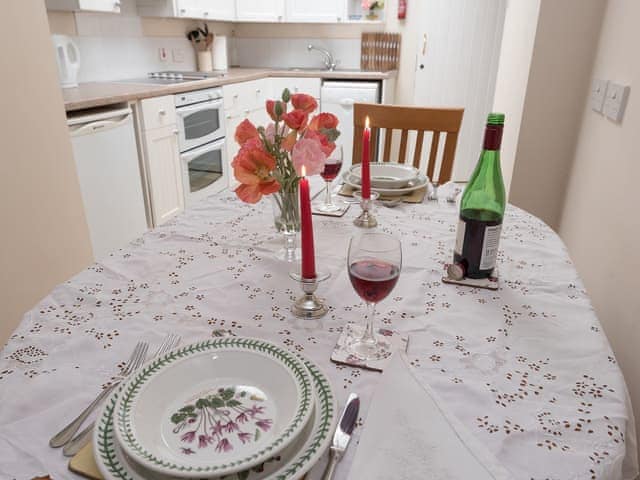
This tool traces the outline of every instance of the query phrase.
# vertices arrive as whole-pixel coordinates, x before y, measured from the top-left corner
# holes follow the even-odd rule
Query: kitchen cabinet
[[[140,104],[141,118],[141,143],[144,155],[144,167],[150,207],[154,226],[159,226],[184,209],[184,200],[182,176],[178,144],[178,133],[173,96],[169,95],[141,100]]]
[[[121,9],[121,1],[117,0],[46,0],[46,8],[50,10],[82,11],[108,12],[115,13],[120,13]]]
[[[142,16],[161,17],[188,18],[211,20],[228,20],[232,21],[236,19],[236,0],[137,0],[138,13]]]
[[[346,4],[345,0],[325,0],[321,1],[315,0],[286,0],[286,22],[333,23],[342,22],[346,20]]]
[[[238,21],[259,22],[282,22],[285,17],[285,0],[236,0],[236,18]]]
[[[268,80],[270,80],[270,84],[271,98],[280,98],[283,90],[287,87],[292,94],[299,93],[304,93],[312,96],[318,100],[320,99],[321,78],[297,77],[273,77]]]

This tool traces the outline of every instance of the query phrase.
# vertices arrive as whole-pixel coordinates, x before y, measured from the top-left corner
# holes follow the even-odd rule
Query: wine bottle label
[[[479,269],[484,270],[495,268],[496,261],[502,225],[496,225],[494,226],[489,226],[485,227],[484,239],[482,249],[482,254]]]
[[[461,219],[459,219],[457,230],[456,242],[455,243],[454,252],[459,255],[462,255],[465,235],[466,229],[466,223]]]

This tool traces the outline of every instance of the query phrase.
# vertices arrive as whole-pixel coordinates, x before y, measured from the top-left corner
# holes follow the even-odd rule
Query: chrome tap
[[[323,61],[325,66],[327,70],[331,71],[335,70],[337,64],[332,54],[328,50],[309,44],[306,49],[310,52],[313,50],[319,51],[323,56]]]

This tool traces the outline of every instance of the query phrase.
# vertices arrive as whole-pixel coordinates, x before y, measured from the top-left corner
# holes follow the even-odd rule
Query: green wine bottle
[[[488,278],[495,267],[506,201],[505,189],[500,166],[500,149],[505,116],[501,113],[490,113],[487,120],[482,153],[462,196],[460,207],[460,213],[454,252],[454,263],[448,274],[453,277]]]

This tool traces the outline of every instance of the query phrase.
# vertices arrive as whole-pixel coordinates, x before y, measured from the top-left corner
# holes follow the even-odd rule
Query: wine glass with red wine
[[[353,237],[350,242],[347,263],[350,281],[355,290],[366,304],[367,310],[364,328],[352,327],[347,342],[350,353],[363,360],[382,359],[391,354],[390,344],[383,338],[377,335],[374,329],[374,323],[375,305],[387,297],[394,288],[398,280],[402,265],[402,252],[400,240],[392,236],[384,233],[365,233],[360,236]]]
[[[335,212],[341,209],[341,207],[333,202],[331,191],[331,183],[337,176],[342,166],[343,156],[342,146],[337,145],[333,152],[330,154],[325,163],[324,168],[321,174],[326,183],[325,202],[317,206],[317,210],[325,212]]]

